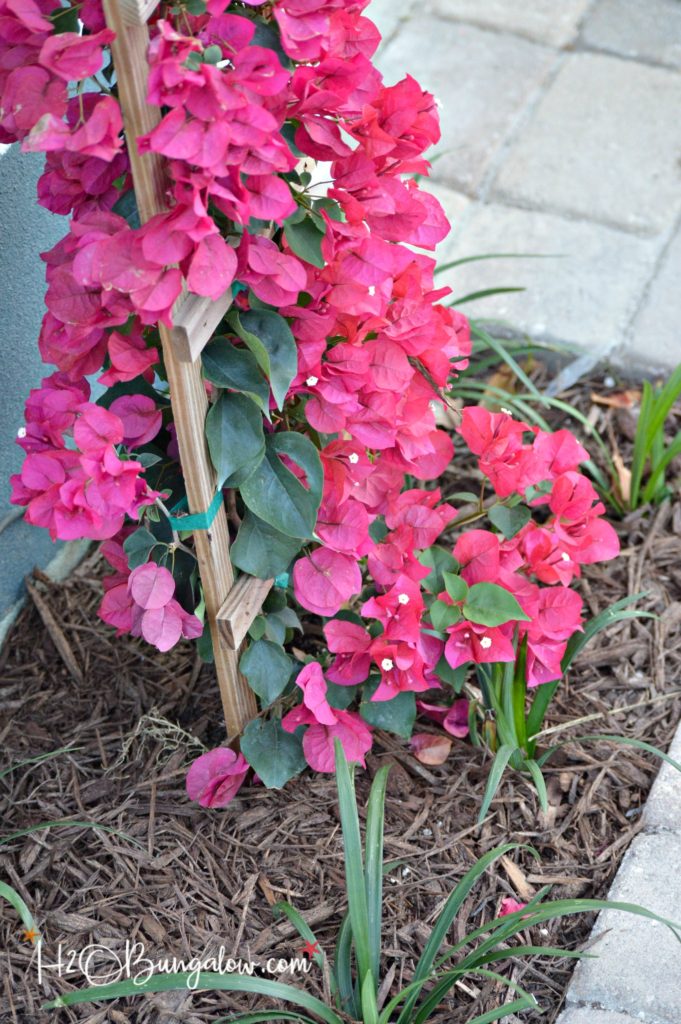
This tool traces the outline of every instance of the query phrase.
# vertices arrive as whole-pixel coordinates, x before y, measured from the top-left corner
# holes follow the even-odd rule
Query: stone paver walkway
[[[476,262],[442,275],[456,296],[498,286],[525,286],[528,291],[483,299],[466,308],[478,318],[500,319],[540,340],[565,342],[607,355],[629,369],[659,369],[681,363],[681,0],[430,0],[374,0],[368,11],[385,36],[378,61],[389,83],[411,72],[441,103],[442,137],[433,166],[432,186],[454,223],[453,233],[438,249],[440,261],[489,252],[540,253],[554,258]]]

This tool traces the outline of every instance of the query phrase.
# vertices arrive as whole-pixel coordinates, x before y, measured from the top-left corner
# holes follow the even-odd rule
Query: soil
[[[115,833],[75,825],[31,832],[0,846],[1,875],[23,895],[41,928],[43,960],[99,942],[122,952],[126,940],[143,942],[147,957],[208,957],[222,945],[229,956],[261,960],[299,956],[302,944],[289,923],[273,917],[272,904],[287,898],[307,917],[323,950],[332,951],[345,900],[335,781],[308,772],[279,792],[250,786],[224,811],[206,811],[189,802],[183,789],[186,766],[203,748],[224,742],[219,696],[211,668],[202,665],[188,644],[161,656],[131,637],[116,638],[96,617],[103,564],[93,555],[62,585],[35,573],[27,603],[0,658],[0,767],[66,746],[70,748],[49,761],[18,768],[0,778],[1,836],[62,818],[105,824]],[[489,767],[482,752],[457,739],[445,765],[427,768],[412,757],[406,743],[380,733],[357,788],[363,802],[377,767],[391,764],[386,823],[386,859],[400,861],[387,875],[384,903],[384,964],[395,986],[405,984],[436,917],[453,885],[481,854],[508,839],[533,845],[540,859],[520,849],[487,873],[466,901],[449,937],[454,939],[494,916],[504,895],[524,899],[549,884],[554,897],[603,897],[640,822],[643,804],[659,763],[635,747],[573,739],[586,733],[617,733],[667,748],[681,711],[681,505],[669,501],[621,520],[622,554],[614,564],[587,568],[580,587],[591,612],[597,613],[629,593],[646,592],[637,604],[658,617],[620,622],[592,640],[555,696],[549,726],[573,726],[550,736],[567,741],[545,769],[551,808],[542,814],[533,790],[519,777],[506,776],[481,829],[474,826]],[[15,911],[0,901],[0,1024],[40,1024],[44,1021],[206,1024],[234,1011],[264,1004],[225,993],[168,993],[43,1012],[40,1003],[85,982],[78,974],[61,978],[48,966],[39,982],[35,948],[23,938]],[[535,994],[548,1024],[557,1018],[573,963],[539,956],[516,962],[511,953],[499,969]],[[618,444],[625,464],[629,457],[633,411],[593,403],[590,397],[622,392],[623,387],[606,388],[601,380],[583,382],[565,396],[596,422],[609,445]],[[461,1024],[508,999],[507,990],[491,980],[466,978],[432,1022]],[[553,923],[527,939],[535,944],[580,948],[587,942],[593,919],[583,916]],[[299,984],[322,996],[325,977],[315,965]],[[552,424],[569,425],[561,413]]]

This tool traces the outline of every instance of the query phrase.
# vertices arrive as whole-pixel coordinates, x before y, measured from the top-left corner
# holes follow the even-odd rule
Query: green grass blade
[[[504,744],[497,751],[491,767],[477,821],[479,826],[486,816],[494,796],[499,786],[501,779],[510,759],[517,749],[510,745]]]
[[[42,1009],[57,1009],[92,1002],[106,1001],[143,994],[190,989],[191,982],[198,977],[195,991],[231,991],[263,996],[300,1006],[327,1024],[343,1024],[341,1018],[321,1001],[303,990],[281,982],[255,976],[251,977],[211,972],[201,972],[197,975],[190,972],[176,972],[152,977],[139,983],[131,979],[106,985],[74,990],[44,1004]]]
[[[287,901],[281,901],[272,908],[275,914],[279,913],[283,914],[289,919],[303,939],[307,942],[314,944],[318,942],[312,930],[298,911]],[[321,952],[312,954],[314,961],[320,968],[324,967],[325,955]]]
[[[349,914],[345,913],[338,934],[335,952],[333,973],[338,992],[338,996],[342,1010],[353,1017],[357,1017],[359,1009],[356,1001],[352,972],[352,935]]]
[[[560,256],[549,254],[525,253],[490,253],[458,258],[437,266],[434,271],[435,275],[460,266],[471,263],[496,259],[544,259],[561,258]]]
[[[269,1024],[270,1021],[293,1021],[299,1024],[317,1024],[310,1018],[297,1012],[278,1010],[251,1013],[235,1016],[222,1017],[211,1024]]]
[[[526,291],[526,287],[512,286],[495,287],[472,292],[459,297],[447,304],[453,307],[457,307],[463,304],[500,294],[520,292]]]
[[[350,922],[356,956],[360,989],[364,983],[364,979],[371,969],[371,952],[369,942],[369,921],[360,829],[353,779],[340,741],[336,739],[335,743],[336,765],[336,776],[344,849],[346,885]]]
[[[448,898],[434,925],[433,929],[416,966],[413,978],[414,983],[424,980],[431,976],[434,962],[438,952],[446,937],[448,931],[466,897],[476,882],[492,863],[507,853],[523,845],[516,843],[508,843],[487,852],[468,871],[459,882]],[[398,1020],[398,1024],[410,1024],[412,1010],[418,997],[418,992],[408,998]]]
[[[535,688],[532,703],[528,713],[526,727],[531,749],[527,751],[533,756],[535,744],[532,744],[532,738],[541,730],[547,710],[554,695],[562,680],[561,679],[546,683]]]
[[[643,473],[648,456],[651,440],[650,422],[654,398],[654,391],[649,381],[644,380],[642,386],[642,395],[638,420],[636,430],[631,470],[630,495],[629,505],[633,509],[637,508]]]
[[[463,972],[458,969],[454,969],[445,973],[442,979],[425,998],[420,1006],[418,1011],[414,1018],[413,1024],[426,1024],[443,999],[454,985]],[[525,1002],[525,1007],[532,1007],[536,1005],[534,998],[517,983],[504,977],[496,972],[482,968],[465,971],[466,975],[476,975],[497,981],[519,995]]]
[[[361,992],[362,1020],[363,1024],[379,1024],[379,1017],[375,983],[371,970],[365,976],[362,985]]]
[[[543,405],[547,405],[547,400],[541,394],[529,377],[501,342],[478,325],[475,321],[471,321],[471,334],[478,338],[491,348],[511,369],[519,380],[521,380],[530,394]]]
[[[508,1015],[528,1009],[536,1009],[537,1004],[533,997],[531,1002],[521,998],[503,1006],[477,1016],[469,1021],[468,1024],[492,1024],[496,1021],[501,1020]]]
[[[61,748],[17,762],[12,763],[6,768],[0,771],[0,779],[13,772],[29,765],[39,764],[57,757],[66,752],[72,752],[81,749],[72,745],[68,745]]]
[[[505,949],[494,951],[485,956],[484,963],[489,963],[529,956],[540,955],[550,957],[578,959],[597,959],[596,955],[574,950],[568,950],[558,947],[535,945],[517,945]]]
[[[525,764],[533,779],[537,793],[541,809],[545,813],[548,811],[549,805],[547,790],[545,781],[541,769],[535,760],[529,758]]]
[[[384,814],[385,797],[389,768],[385,766],[378,771],[372,785],[367,810],[365,848],[365,877],[368,917],[368,934],[370,950],[372,976],[377,982],[380,976],[381,935],[383,884]]]
[[[644,741],[631,737],[614,734],[592,734],[580,736],[575,738],[578,741],[606,741],[618,743],[634,747],[652,754],[667,763],[681,773],[681,764],[658,748]]]
[[[671,461],[681,453],[681,432],[678,432],[659,460],[653,462],[652,470],[642,494],[642,505],[652,501],[659,482],[664,482],[664,474]]]
[[[573,634],[568,643],[561,664],[564,672],[567,671],[575,657],[598,632],[614,623],[628,618],[647,617],[655,617],[652,613],[634,610],[628,610],[628,606],[645,596],[647,592],[640,592],[621,599],[595,617],[586,622],[583,632]]]
[[[0,846],[36,832],[58,827],[73,827],[93,829],[122,837],[140,849],[144,849],[141,843],[123,831],[94,822],[63,819],[45,822],[19,830],[0,838]]]
[[[38,928],[30,910],[25,902],[18,892],[12,887],[4,882],[0,881],[0,897],[6,900],[15,909],[26,929],[38,933]]]

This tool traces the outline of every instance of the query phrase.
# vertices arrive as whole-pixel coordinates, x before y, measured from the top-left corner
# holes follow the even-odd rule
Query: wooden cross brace
[[[208,403],[200,366],[200,354],[232,302],[231,290],[216,301],[182,293],[173,310],[173,329],[160,326],[159,330],[190,515],[207,511],[215,495],[216,479],[205,441],[204,426]],[[238,669],[238,650],[274,581],[243,575],[235,583],[229,552],[229,534],[225,508],[221,506],[210,528],[194,531],[195,548],[201,577],[228,737],[236,738],[257,711],[254,695]],[[142,224],[166,209],[166,163],[158,153],[139,154],[136,139],[152,130],[160,120],[160,111],[147,103],[149,33],[146,23],[159,0],[102,0],[107,24],[116,34],[112,52],[137,204]]]

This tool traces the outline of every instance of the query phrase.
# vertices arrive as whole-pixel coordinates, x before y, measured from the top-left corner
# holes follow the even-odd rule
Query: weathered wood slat
[[[273,579],[263,580],[243,574],[237,581],[227,597],[217,616],[218,626],[223,642],[231,649],[237,651],[245,639],[249,629],[258,613],[273,584]]]
[[[218,325],[231,305],[232,297],[231,288],[216,301],[196,295],[187,295],[180,300],[174,316],[174,325],[171,331],[172,340],[179,358],[192,361],[198,358]]]
[[[160,119],[160,111],[146,103],[148,69],[147,52],[149,37],[146,24],[138,22],[132,25],[123,16],[123,0],[103,0],[107,25],[117,33],[112,49],[138,207],[142,223],[166,208],[166,189],[163,159],[155,154],[139,154],[135,138],[152,130]],[[206,615],[212,636],[216,666],[228,735],[237,736],[257,711],[254,695],[238,671],[237,653],[222,642],[217,622],[217,615],[234,583],[229,551],[229,535],[225,510],[222,505],[210,529],[195,531],[194,539],[206,604]],[[173,413],[190,513],[204,512],[214,499],[216,481],[204,438],[204,422],[208,405],[199,363],[178,358],[168,329],[161,326],[159,331],[170,390]]]
[[[120,12],[125,23],[132,26],[145,24],[158,5],[159,0],[119,0]]]

